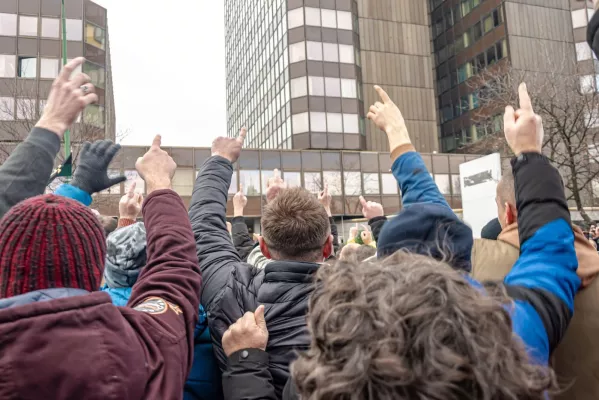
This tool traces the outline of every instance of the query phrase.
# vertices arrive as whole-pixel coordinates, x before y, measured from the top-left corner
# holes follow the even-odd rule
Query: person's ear
[[[515,208],[513,206],[506,202],[505,205],[505,212],[506,226],[514,223],[517,222],[517,217]]]
[[[270,260],[272,259],[272,257],[266,243],[263,238],[263,237],[260,236],[259,239],[260,250],[265,257]]]
[[[330,235],[325,243],[323,247],[323,257],[325,261],[330,258],[333,254],[334,252],[333,241],[333,237],[334,236]]]

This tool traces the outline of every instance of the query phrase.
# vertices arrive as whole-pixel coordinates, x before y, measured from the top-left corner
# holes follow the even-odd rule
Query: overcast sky
[[[209,146],[214,138],[226,134],[226,100],[224,26],[224,6],[221,0],[170,0],[165,2],[156,0],[92,0],[108,9],[108,17],[116,109],[117,132],[130,131],[123,144],[132,145],[149,145],[156,134],[160,133],[166,146]]]

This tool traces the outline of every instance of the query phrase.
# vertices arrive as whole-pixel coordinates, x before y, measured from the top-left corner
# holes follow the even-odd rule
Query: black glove
[[[116,154],[120,150],[121,146],[109,140],[100,140],[93,143],[85,142],[83,147],[79,156],[79,161],[72,180],[71,185],[77,187],[91,195],[98,192],[105,190],[126,180],[126,176],[121,176],[114,178],[109,178],[108,173],[108,167]]]

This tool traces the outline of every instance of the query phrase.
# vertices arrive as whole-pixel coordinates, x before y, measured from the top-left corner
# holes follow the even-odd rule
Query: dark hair
[[[272,254],[276,254],[276,258],[312,261],[322,257],[322,249],[331,233],[329,219],[327,213],[316,197],[304,189],[300,188],[282,190],[277,197],[264,208],[261,220],[263,238]]]
[[[556,389],[555,374],[547,367],[531,363],[522,341],[513,335],[511,318],[505,307],[508,301],[503,285],[489,286],[487,294],[471,286],[462,274],[445,263],[423,256],[399,251],[383,261],[362,263],[344,262],[322,266],[316,274],[316,286],[309,303],[308,326],[311,336],[311,345],[292,366],[292,377],[303,400],[330,399],[356,400],[369,399],[491,399],[496,400],[511,399],[542,400],[547,390]]]

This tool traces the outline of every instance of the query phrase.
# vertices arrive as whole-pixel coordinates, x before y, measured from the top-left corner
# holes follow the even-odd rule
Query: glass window
[[[379,174],[377,173],[364,173],[363,175],[364,191],[365,194],[380,194],[379,181]]]
[[[331,62],[339,62],[338,45],[339,44],[327,43],[323,43],[324,61]]]
[[[305,42],[298,42],[300,43],[296,43],[289,45],[290,63],[293,63],[305,60],[306,58]]]
[[[87,106],[84,110],[84,121],[85,123],[99,128],[103,128],[105,126],[104,107],[97,105],[93,104]]]
[[[104,29],[89,23],[86,23],[86,43],[90,44],[103,50],[105,49],[105,31]]]
[[[41,36],[47,38],[60,38],[59,32],[60,24],[59,19],[49,18],[42,18]]]
[[[12,97],[0,97],[0,120],[14,120],[14,98]]]
[[[54,79],[58,76],[59,68],[59,59],[54,59],[40,58],[40,78]]]
[[[181,196],[191,196],[193,191],[194,177],[194,169],[183,169],[177,168],[172,179],[172,187],[175,192]]]
[[[254,170],[240,170],[240,184],[243,188],[243,193],[247,196],[260,196],[260,171]]]
[[[263,170],[262,172],[261,170],[262,186],[261,184],[262,190],[262,194],[266,194],[268,184],[268,180],[273,177],[274,177],[274,171],[270,170]]]
[[[308,41],[306,42],[307,48],[307,56],[308,60],[322,61],[323,59],[323,54],[322,43],[320,42],[316,42]]]
[[[145,181],[141,177],[136,170],[125,170],[125,175],[127,179],[125,182],[124,190],[126,194],[131,186],[135,181],[136,185],[136,192],[141,193],[145,193]]]
[[[322,21],[322,26],[328,28],[337,28],[336,14],[335,10],[322,9],[321,11]]]
[[[443,195],[447,195],[451,194],[450,181],[449,175],[447,174],[435,174],[434,177],[435,182],[437,185],[440,191]]]
[[[460,175],[458,174],[452,174],[451,177],[452,183],[453,195],[456,196],[461,194],[461,188],[460,179]]]
[[[66,19],[66,34],[67,40],[72,41],[82,41],[83,32],[82,27],[82,21],[75,19]]]
[[[283,175],[284,180],[289,188],[297,187],[301,187],[301,173],[299,172],[284,172],[284,177]]]
[[[325,77],[325,88],[326,96],[331,97],[341,97],[340,80],[339,78],[331,78],[327,77],[326,79]]]
[[[9,36],[16,36],[17,30],[17,14],[10,14],[0,13],[0,35]]]
[[[19,21],[19,34],[25,36],[38,36],[38,21],[37,17],[25,16],[20,16]]]
[[[342,97],[347,98],[356,98],[357,96],[357,89],[356,80],[354,79],[341,79],[341,91]]]
[[[320,10],[319,8],[305,7],[305,24],[311,26],[320,26],[321,24],[321,17]]]
[[[593,57],[593,53],[590,47],[587,42],[580,42],[576,44],[577,60],[579,61],[588,60],[592,58]]]
[[[231,183],[229,188],[228,193],[233,195],[237,193],[238,189],[238,184],[237,173],[238,172],[234,171],[231,179]],[[197,178],[197,173],[196,176]]]
[[[288,29],[291,29],[304,25],[304,11],[302,7],[296,9],[288,11]]]
[[[351,12],[345,11],[337,11],[337,19],[338,29],[352,30],[352,16]]]
[[[37,57],[19,57],[18,76],[24,78],[35,78],[37,69]]]
[[[483,21],[483,29],[484,33],[488,33],[489,32],[494,28],[494,24],[493,15],[491,14],[487,16],[486,16]]]
[[[320,173],[316,172],[315,173],[305,172],[304,175],[304,188],[312,193],[319,193],[322,189],[322,185]]]
[[[489,48],[486,53],[487,53],[487,65],[491,65],[497,62],[497,59],[495,50],[495,46]]]
[[[319,77],[309,76],[308,79],[309,94],[312,96],[325,96],[324,79],[323,77]]]
[[[354,62],[354,50],[352,45],[346,45],[340,44],[339,47],[339,58],[341,63],[348,63],[353,64]]]
[[[342,123],[342,114],[338,113],[327,113],[327,124],[328,128],[327,131],[333,133],[341,133],[343,132]]]
[[[389,194],[389,195],[398,193],[398,184],[393,174],[389,173],[383,173],[381,174],[382,184],[382,190],[385,195]]]
[[[356,134],[360,133],[359,125],[359,121],[358,114],[343,114],[343,118],[344,130],[345,133],[349,133]]]
[[[347,196],[358,196],[362,194],[361,183],[361,172],[344,172],[345,194]]]
[[[15,55],[0,55],[0,77],[15,77],[16,68],[15,67]]]
[[[313,132],[326,132],[326,113],[322,112],[310,112],[311,129],[309,129]]]
[[[82,71],[82,66],[80,65],[74,70],[71,76],[71,78],[78,74],[80,74]],[[62,66],[62,61],[60,64],[60,68],[62,71],[63,64]],[[74,59],[69,59],[68,58],[67,63],[72,61]]]
[[[86,61],[83,65],[83,72],[90,76],[92,83],[97,87],[101,88],[105,88],[105,69],[100,66]]]
[[[306,77],[300,77],[291,80],[291,98],[295,98],[302,97],[307,95],[307,84]]]
[[[323,171],[323,175],[324,183],[328,185],[329,193],[334,196],[341,196],[342,194],[341,175],[341,171]]]
[[[309,131],[309,115],[306,111],[305,113],[295,114],[292,117],[293,130],[293,134],[297,134],[304,133]]]

